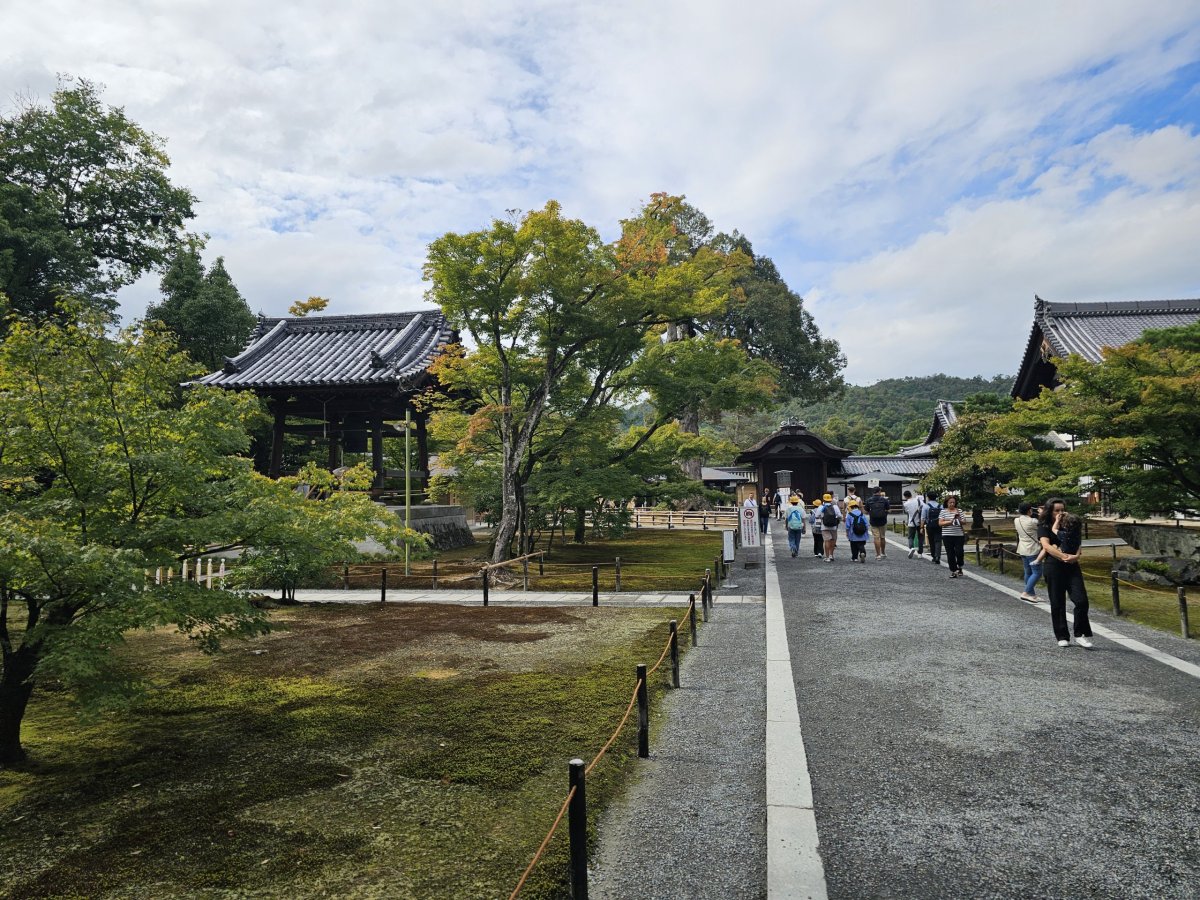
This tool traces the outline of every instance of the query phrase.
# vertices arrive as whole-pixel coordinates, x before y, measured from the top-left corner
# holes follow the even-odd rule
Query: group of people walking
[[[1086,586],[1080,566],[1082,537],[1080,519],[1067,511],[1064,499],[1052,498],[1044,504],[1022,503],[1015,523],[1018,541],[1017,551],[1024,563],[1024,588],[1020,598],[1031,603],[1039,602],[1035,587],[1044,578],[1055,638],[1060,648],[1072,645],[1066,617],[1066,601],[1069,596],[1074,606],[1074,640],[1080,647],[1092,648]],[[813,557],[833,564],[840,535],[844,531],[852,563],[866,563],[868,541],[873,542],[876,560],[887,559],[886,533],[892,504],[882,488],[863,501],[852,486],[841,501],[828,492],[807,506],[801,493],[791,493],[785,504],[780,496],[765,495],[759,507],[761,529],[766,533],[771,511],[785,524],[790,554],[794,558],[800,554],[804,537],[811,532]],[[942,502],[934,492],[919,494],[904,490],[902,508],[906,523],[909,559],[928,557],[936,566],[941,564],[944,551],[950,578],[962,578],[966,533],[964,514],[955,495],[946,495]]]

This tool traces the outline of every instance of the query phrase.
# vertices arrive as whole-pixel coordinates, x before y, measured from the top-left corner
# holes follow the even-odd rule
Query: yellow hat
[[[833,496],[829,493],[825,493],[823,496],[823,500],[828,502],[833,500]]]
[[[812,502],[812,506],[814,507],[818,507],[821,505],[821,501],[816,499],[815,498]]]
[[[799,502],[799,497],[793,493],[789,498],[790,503],[794,504]]]

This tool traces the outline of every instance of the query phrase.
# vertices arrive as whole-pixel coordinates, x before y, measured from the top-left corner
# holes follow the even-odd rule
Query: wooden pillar
[[[373,414],[371,418],[372,469],[375,475],[373,487],[380,489],[384,486],[383,434],[382,433],[383,423],[381,414]]]
[[[343,461],[343,448],[341,434],[341,417],[335,416],[327,422],[328,444],[328,450],[327,467],[331,472],[341,466]]]
[[[268,475],[272,478],[279,478],[281,474],[283,457],[283,447],[286,421],[285,402],[279,399],[274,406],[274,420],[269,468]]]
[[[415,430],[418,456],[417,467],[427,482],[429,475],[429,460],[427,430],[427,416],[423,414],[418,414],[415,419],[416,426]]]

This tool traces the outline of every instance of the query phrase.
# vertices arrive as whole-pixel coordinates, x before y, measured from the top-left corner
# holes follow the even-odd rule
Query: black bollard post
[[[706,587],[702,580],[700,591],[700,593],[702,620],[707,623],[709,617],[708,610],[708,601]]]
[[[539,577],[544,576],[544,552],[538,556],[538,571]]]
[[[1002,576],[1005,571],[1004,560],[1005,562],[1005,550],[1003,546],[1000,547],[999,562],[999,572]]]
[[[619,593],[622,591],[622,580],[621,557],[617,556],[615,559],[615,577],[614,581],[615,591]]]
[[[1121,615],[1120,602],[1120,589],[1118,579],[1118,572],[1114,569],[1111,573],[1111,587],[1113,614],[1118,617]]]
[[[438,561],[436,557],[432,560],[432,589],[437,589],[438,585]]]
[[[598,566],[592,566],[592,604],[594,607],[598,606]]]
[[[697,644],[697,617],[695,605],[695,594],[691,594],[689,598],[689,617],[691,637],[691,644],[694,648]]]
[[[638,723],[638,757],[647,759],[649,755],[649,740],[648,736],[649,718],[649,710],[647,680],[647,666],[639,663],[636,668],[637,687]]]
[[[343,590],[349,590],[349,569],[348,565],[344,565],[343,568],[342,578],[343,582]]]
[[[980,546],[980,542],[977,538],[975,545],[976,565],[982,567],[982,560]]]
[[[670,653],[672,665],[672,671],[673,687],[680,688],[679,664],[678,641],[677,620],[670,620],[669,624],[670,636]]]
[[[1111,545],[1112,560],[1116,561],[1117,557],[1117,547],[1115,543]]]
[[[1177,587],[1177,595],[1179,606],[1181,634],[1184,639],[1190,638],[1186,591],[1185,587]]]
[[[575,790],[568,807],[568,826],[572,898],[586,900],[588,894],[586,793],[585,788],[586,770],[583,760],[576,758],[569,761],[569,787]]]
[[[483,604],[486,608],[489,604],[489,569],[485,567],[481,570],[482,578]]]
[[[528,592],[529,586],[529,569],[528,556],[522,559],[522,568],[523,590]]]
[[[387,569],[382,567],[381,572],[381,600],[380,598],[381,605],[386,602],[387,584]]]

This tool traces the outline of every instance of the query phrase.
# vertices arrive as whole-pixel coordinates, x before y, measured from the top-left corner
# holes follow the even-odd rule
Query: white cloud
[[[176,179],[201,197],[198,221],[254,308],[277,314],[297,297],[324,293],[346,312],[418,304],[425,245],[443,231],[481,227],[508,208],[536,208],[552,197],[611,235],[617,219],[656,189],[685,193],[724,229],[740,228],[808,296],[821,326],[845,340],[854,380],[912,372],[916,366],[903,353],[878,357],[856,335],[945,340],[945,367],[964,373],[1013,369],[1035,289],[1045,296],[1150,296],[1196,289],[1178,247],[1195,224],[1196,144],[1191,121],[1170,122],[1147,132],[1111,118],[1133,96],[1161,87],[1200,54],[1200,8],[1184,0],[996,4],[837,2],[536,2],[465,0],[442,2],[256,3],[50,0],[0,12],[9,55],[0,60],[0,84],[49,96],[58,70],[99,80],[136,121],[168,139]],[[129,291],[124,308],[138,313],[155,292],[153,280]]]

